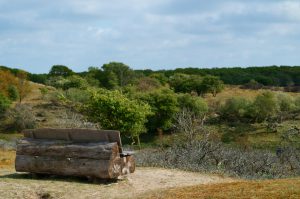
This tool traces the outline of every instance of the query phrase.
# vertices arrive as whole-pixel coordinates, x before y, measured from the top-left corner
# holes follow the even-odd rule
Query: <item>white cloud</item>
[[[50,66],[57,63],[73,66],[75,70],[83,69],[91,65],[100,65],[107,61],[122,61],[134,67],[156,66],[161,67],[205,66],[256,65],[276,64],[291,60],[300,61],[298,54],[295,49],[300,43],[297,35],[300,33],[300,2],[295,0],[283,1],[255,0],[251,1],[235,0],[225,1],[217,0],[213,1],[193,0],[180,1],[176,0],[64,0],[57,1],[21,0],[0,1],[0,46],[2,50],[0,55],[1,65],[14,66],[18,65],[31,66]],[[282,46],[290,54],[282,53],[278,46]],[[28,70],[36,70],[29,67]]]

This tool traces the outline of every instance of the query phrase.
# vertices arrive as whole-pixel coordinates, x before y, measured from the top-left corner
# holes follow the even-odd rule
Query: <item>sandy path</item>
[[[89,198],[133,198],[143,193],[151,191],[164,189],[168,188],[202,184],[227,182],[231,182],[234,180],[227,178],[223,178],[218,176],[187,172],[182,171],[157,168],[137,168],[136,172],[115,183],[105,184],[92,184],[83,180],[62,178],[38,179],[33,179],[26,175],[16,174],[12,171],[4,171],[0,172],[0,198],[6,199],[15,198],[40,198],[40,196],[49,194],[54,198],[70,198],[74,199]]]

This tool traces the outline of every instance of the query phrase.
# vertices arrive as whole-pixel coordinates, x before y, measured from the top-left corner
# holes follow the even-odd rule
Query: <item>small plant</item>
[[[45,97],[49,92],[48,88],[44,87],[39,88],[40,91],[42,96],[42,99],[45,99]]]

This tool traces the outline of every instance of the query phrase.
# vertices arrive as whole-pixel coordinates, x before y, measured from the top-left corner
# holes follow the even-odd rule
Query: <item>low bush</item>
[[[11,104],[10,100],[0,93],[0,117],[4,115],[7,109],[9,108]]]
[[[15,130],[20,131],[24,129],[31,129],[36,127],[36,119],[31,106],[24,104],[17,104],[15,107],[15,108],[8,110],[6,114],[5,127],[7,129]]]
[[[300,150],[288,147],[282,148],[279,152],[275,153],[270,151],[262,150],[249,150],[229,147],[219,142],[210,141],[206,139],[199,141],[194,141],[193,143],[181,144],[175,144],[168,148],[155,149],[149,149],[141,151],[136,155],[137,161],[137,165],[142,166],[147,166],[162,167],[176,169],[181,169],[191,171],[222,173],[240,177],[253,179],[254,178],[277,178],[300,175],[300,158],[299,154]]]

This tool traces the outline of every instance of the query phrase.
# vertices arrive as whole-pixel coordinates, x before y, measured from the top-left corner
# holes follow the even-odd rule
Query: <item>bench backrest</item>
[[[82,143],[89,142],[117,142],[119,146],[119,152],[122,153],[122,145],[120,136],[120,132],[115,130],[102,130],[80,129],[60,129],[46,128],[43,128],[39,129],[28,129],[23,131],[24,137],[28,138],[37,139],[59,140],[63,140]]]

